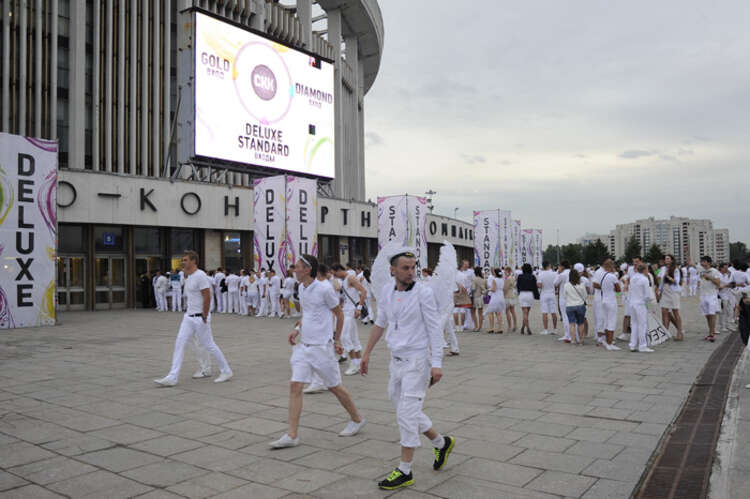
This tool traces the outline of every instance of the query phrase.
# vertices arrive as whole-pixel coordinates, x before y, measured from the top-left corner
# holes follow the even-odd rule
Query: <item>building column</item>
[[[296,4],[297,12],[297,16],[301,25],[302,39],[302,45],[309,50],[312,42],[312,0],[297,0]]]
[[[331,45],[333,49],[333,58],[335,67],[334,78],[334,92],[335,136],[334,148],[335,152],[335,178],[333,184],[334,197],[344,198],[346,176],[343,161],[343,104],[342,100],[344,96],[342,81],[341,64],[342,19],[340,10],[336,9],[327,12],[328,18],[328,41]]]
[[[70,6],[70,67],[69,110],[69,156],[68,165],[70,169],[85,168],[85,149],[86,105],[85,101],[86,79],[85,63],[86,55],[85,47],[86,43],[86,2],[72,2]],[[56,85],[50,89],[50,108],[56,110],[57,102],[57,92]],[[56,113],[50,112],[51,137],[57,137]],[[50,70],[56,72],[56,64]],[[92,108],[97,104],[92,101]],[[57,24],[56,17],[52,22]],[[96,141],[96,136],[91,138]]]

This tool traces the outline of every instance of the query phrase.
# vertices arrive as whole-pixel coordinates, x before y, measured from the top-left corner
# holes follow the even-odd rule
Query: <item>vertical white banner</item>
[[[500,267],[501,263],[500,255],[501,253],[500,243],[499,214],[498,210],[490,210],[488,211],[474,211],[474,265],[482,268],[487,275],[491,269]]]
[[[503,267],[509,266],[511,262],[512,242],[512,229],[511,210],[499,210],[500,229],[501,249],[501,259]]]
[[[254,180],[254,221],[255,225],[254,238],[255,249],[254,253],[255,269],[273,270],[285,274],[286,251],[285,179],[283,175],[258,179]]]
[[[512,220],[512,250],[511,254],[512,258],[511,267],[515,269],[516,268],[521,266],[521,250],[522,246],[521,241],[521,220]]]
[[[543,234],[541,229],[534,229],[534,261],[533,266],[540,268],[542,267],[543,255],[543,240],[542,236]]]
[[[428,253],[427,249],[426,230],[427,202],[426,198],[413,196],[402,195],[394,196],[378,197],[378,245],[380,249],[390,241],[398,241],[401,245],[415,248],[417,260],[416,266],[417,274],[417,279],[421,279],[421,268],[427,266]]]
[[[521,261],[522,265],[528,263],[533,266],[534,252],[534,246],[533,229],[523,229],[521,232],[521,241],[522,245],[521,256]]]
[[[292,267],[302,253],[317,256],[317,180],[300,177],[287,176],[286,183],[286,243],[287,267]]]
[[[0,272],[0,329],[55,325],[56,281],[56,240],[57,218],[56,207],[57,163],[57,142],[53,141],[0,133],[0,252],[3,262]]]

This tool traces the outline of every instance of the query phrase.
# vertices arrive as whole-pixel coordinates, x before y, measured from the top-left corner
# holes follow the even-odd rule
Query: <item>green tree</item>
[[[640,242],[636,238],[635,236],[631,236],[626,245],[624,256],[624,260],[629,263],[633,261],[631,260],[636,257],[641,257],[642,255]]]
[[[645,256],[645,260],[649,263],[658,263],[660,259],[663,259],[665,255],[659,246],[655,244],[652,244]]]
[[[543,252],[543,260],[550,262],[553,266],[559,264],[558,256],[559,254],[559,249],[560,249],[558,245],[549,245]]]
[[[730,260],[733,261],[737,259],[745,263],[750,255],[748,252],[746,244],[738,241],[730,243]]]
[[[589,244],[583,247],[583,263],[587,265],[597,265],[603,263],[604,260],[611,257],[606,246],[601,240],[597,239],[594,243]]]
[[[572,265],[576,263],[581,262],[583,256],[582,253],[582,246],[577,243],[570,243],[572,244],[563,245],[561,248],[561,260],[566,260]]]

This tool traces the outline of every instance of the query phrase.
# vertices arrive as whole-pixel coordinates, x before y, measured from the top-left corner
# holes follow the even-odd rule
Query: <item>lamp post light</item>
[[[427,200],[427,209],[428,207],[430,213],[433,213],[434,207],[432,196],[433,196],[438,193],[430,189],[424,194],[428,196],[426,200]]]

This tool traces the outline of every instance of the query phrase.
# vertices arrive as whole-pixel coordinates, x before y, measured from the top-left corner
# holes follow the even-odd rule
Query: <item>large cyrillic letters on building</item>
[[[0,256],[0,328],[10,328],[55,325],[56,216],[57,142],[0,133]]]
[[[416,260],[417,279],[421,279],[421,268],[427,266],[428,259],[426,234],[427,198],[405,195],[396,196],[378,197],[378,246],[380,250],[388,242],[396,240],[400,242],[403,246],[414,247],[416,251]]]

